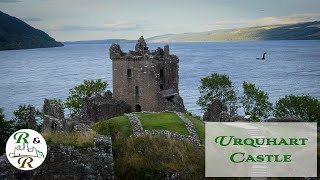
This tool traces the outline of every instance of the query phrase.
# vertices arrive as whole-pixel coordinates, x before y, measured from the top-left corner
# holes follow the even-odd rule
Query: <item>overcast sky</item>
[[[6,13],[19,18],[36,28],[41,29],[57,40],[62,41],[90,40],[103,39],[123,38],[128,39],[136,39],[142,34],[146,37],[164,34],[207,31],[211,30],[220,29],[261,25],[292,23],[308,21],[320,20],[320,0],[113,0],[115,1],[107,0],[0,0],[0,10]]]

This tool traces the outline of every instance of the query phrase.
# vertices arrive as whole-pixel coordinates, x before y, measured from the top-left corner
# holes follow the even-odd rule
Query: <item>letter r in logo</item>
[[[27,132],[18,132],[14,134],[14,139],[18,141],[16,141],[16,143],[20,143],[21,139],[25,142],[24,143],[28,144],[27,137],[28,139],[29,135]],[[17,140],[17,135],[19,134],[18,138]]]

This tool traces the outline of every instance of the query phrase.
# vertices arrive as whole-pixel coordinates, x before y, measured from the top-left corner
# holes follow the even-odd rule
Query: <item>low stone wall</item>
[[[48,153],[46,159],[42,165],[34,170],[30,171],[22,171],[15,168],[10,164],[5,155],[0,157],[0,179],[6,180],[27,179],[43,180],[50,179],[58,180],[69,179],[79,180],[84,179],[95,179],[99,180],[106,179],[114,179],[113,159],[112,150],[112,142],[110,137],[102,136],[98,136],[95,141],[95,147],[81,148],[76,148],[71,146],[61,145],[52,146],[48,147]]]
[[[189,122],[186,123],[187,120],[185,119],[181,119],[187,124],[186,125],[188,132],[189,130],[190,135],[188,136],[182,135],[178,133],[174,132],[171,132],[167,130],[144,130],[140,121],[139,118],[132,113],[127,113],[129,114],[125,114],[129,119],[129,121],[131,125],[133,133],[134,136],[151,135],[151,136],[155,135],[159,135],[177,139],[177,140],[182,141],[186,141],[190,143],[198,146],[200,145],[200,141],[198,136],[197,135],[192,123],[188,120]],[[190,132],[191,130],[191,134]]]
[[[200,140],[193,124],[188,118],[186,118],[184,114],[180,112],[175,112],[176,115],[184,122],[189,133],[191,137],[193,142],[198,145],[200,145]]]
[[[143,133],[144,131],[141,123],[139,119],[134,114],[130,113],[124,115],[127,116],[131,125],[134,137],[135,136],[137,136]]]

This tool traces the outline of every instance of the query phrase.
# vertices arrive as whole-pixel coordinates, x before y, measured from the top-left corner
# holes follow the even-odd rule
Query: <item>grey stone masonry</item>
[[[0,156],[0,180],[16,180],[20,179],[43,180],[62,180],[66,179],[83,180],[96,180],[115,179],[114,174],[114,169],[112,149],[112,144],[111,137],[103,136],[98,136],[95,140],[94,147],[81,148],[77,148],[72,146],[64,145],[52,145],[48,146],[48,153],[46,158],[42,165],[35,169],[31,171],[24,171],[17,169],[9,163],[6,155]]]
[[[184,114],[180,112],[174,112],[185,124],[188,131],[190,135],[199,146],[200,144],[200,140],[194,127],[193,123],[187,118],[186,118]]]
[[[124,115],[128,117],[132,128],[133,134],[134,136],[138,136],[142,134],[143,134],[144,131],[141,123],[139,119],[132,113],[129,113]]]

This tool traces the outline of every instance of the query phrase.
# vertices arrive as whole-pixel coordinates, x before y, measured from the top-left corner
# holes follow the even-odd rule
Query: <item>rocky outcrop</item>
[[[43,131],[48,132],[59,132],[64,131],[65,127],[65,123],[63,107],[62,107],[55,103],[51,102],[47,99],[44,100],[43,111],[44,115],[43,126]]]
[[[112,150],[112,143],[110,137],[102,136],[98,136],[95,141],[95,147],[81,148],[77,148],[70,146],[63,145],[49,146],[47,156],[43,164],[39,167],[31,171],[22,171],[17,169],[10,164],[5,155],[0,157],[0,179],[6,180],[27,179],[42,180],[51,179],[55,180],[70,179],[84,180],[91,179],[103,180],[104,179],[114,179],[114,170]]]
[[[214,122],[219,122],[230,121],[229,118],[230,120],[229,116],[226,116],[226,114],[228,111],[227,106],[222,103],[222,102],[218,100],[214,100],[210,105],[209,103],[207,110],[204,114],[203,117],[203,121]]]
[[[124,101],[119,101],[115,99],[112,97],[112,93],[108,90],[104,95],[98,94],[92,97],[87,97],[84,99],[83,110],[82,108],[83,119],[90,122],[96,122],[99,120],[109,119],[113,117],[125,115],[123,114],[132,112],[132,110],[131,106]]]
[[[178,95],[175,95],[172,99],[166,100],[168,99],[164,99],[165,102],[163,108],[164,106],[163,110],[166,111],[170,111],[185,112],[185,109],[183,100],[180,95],[176,94]]]
[[[64,108],[59,105],[55,103],[51,102],[50,101],[49,99],[45,99],[44,101],[43,110],[44,114],[49,115],[47,116],[51,116],[58,119],[63,119],[65,118],[64,113]]]

